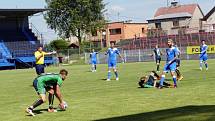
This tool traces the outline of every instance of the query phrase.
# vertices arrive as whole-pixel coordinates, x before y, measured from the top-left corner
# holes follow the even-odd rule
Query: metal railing
[[[37,39],[41,41],[42,44],[43,42],[43,36],[41,32],[36,28],[34,24],[30,23],[29,24],[29,29],[31,29],[33,33],[34,33],[37,38]]]
[[[130,62],[141,62],[154,61],[155,58],[151,56],[153,53],[152,49],[137,49],[135,50],[123,50],[120,52],[122,56],[123,55],[125,62],[129,63]],[[190,55],[186,53],[186,47],[182,47],[180,48],[181,54],[180,58],[183,60],[197,60],[199,59],[199,55],[197,54]],[[99,64],[103,64],[107,63],[107,59],[108,59],[107,55],[104,54],[106,53],[99,53],[97,56],[97,61]],[[85,62],[86,64],[90,63],[90,53],[85,53]],[[164,62],[166,60],[165,49],[165,48],[161,48],[161,50],[164,54],[161,57]],[[208,55],[210,59],[215,59],[215,54],[208,54]],[[122,62],[122,60],[118,58],[117,57],[118,62]]]

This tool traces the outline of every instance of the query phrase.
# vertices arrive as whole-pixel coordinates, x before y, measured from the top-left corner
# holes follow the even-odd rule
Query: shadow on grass
[[[49,110],[47,109],[39,109],[32,111],[36,114],[40,114],[44,112],[47,112]]]
[[[34,110],[33,113],[37,115],[40,114],[42,114],[45,110],[47,113],[47,109],[37,109],[39,110]],[[31,117],[33,116],[29,114],[28,114],[29,115],[25,115]]]
[[[36,109],[38,110],[34,110],[33,113],[37,114],[35,115],[41,114],[45,112],[48,112],[48,109]],[[66,110],[60,110],[56,108],[53,108],[58,111],[56,112],[62,112]]]
[[[197,71],[201,72],[201,70],[199,68],[195,68],[190,70]]]
[[[85,72],[94,73],[92,71],[88,70],[89,71],[85,71]]]
[[[184,120],[191,121],[215,121],[215,105],[204,105],[202,106],[189,106],[181,107],[170,109],[156,111],[143,113],[137,114],[111,118],[96,120],[97,121],[186,121]]]
[[[173,81],[173,79],[165,79],[165,81]]]

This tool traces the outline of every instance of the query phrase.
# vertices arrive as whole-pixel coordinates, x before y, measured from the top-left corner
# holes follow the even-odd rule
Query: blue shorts
[[[39,75],[43,73],[44,73],[44,68],[46,67],[42,64],[36,64],[35,69],[36,69],[36,73]]]
[[[113,60],[112,62],[108,62],[108,67],[111,68],[115,68],[116,66],[116,62],[117,64],[116,60],[115,63]]]
[[[92,64],[96,65],[97,63],[97,61],[95,60],[91,60],[91,64]]]
[[[206,56],[202,56],[201,58],[200,56],[200,61],[207,61],[208,59],[208,57]]]
[[[170,72],[175,72],[176,68],[176,62],[174,62],[171,64],[166,63],[163,70],[165,72],[172,71]]]
[[[156,64],[159,63],[160,63],[161,59],[161,57],[156,57]]]

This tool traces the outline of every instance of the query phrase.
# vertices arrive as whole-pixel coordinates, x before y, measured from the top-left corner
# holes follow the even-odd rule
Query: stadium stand
[[[37,37],[32,31],[29,26],[28,17],[34,14],[45,11],[47,9],[0,9],[0,69],[15,68],[30,68],[34,66],[35,64],[34,52],[38,46],[41,46],[40,42]],[[54,61],[52,57],[46,57],[45,60],[45,64],[50,64],[54,63]]]

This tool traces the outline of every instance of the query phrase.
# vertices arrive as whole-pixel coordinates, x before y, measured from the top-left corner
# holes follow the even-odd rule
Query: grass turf
[[[107,65],[98,65],[98,70],[95,74],[89,71],[90,65],[81,65],[58,67],[50,67],[46,69],[46,72],[58,72],[61,68],[65,68],[69,70],[69,74],[68,78],[64,83],[62,88],[62,93],[65,101],[68,103],[69,107],[67,111],[52,113],[47,112],[48,103],[44,104],[34,110],[38,116],[34,117],[27,116],[24,111],[26,107],[34,102],[38,98],[32,86],[32,82],[35,76],[35,69],[0,71],[1,80],[0,89],[0,106],[1,104],[0,113],[0,120],[5,121],[81,121],[93,120],[104,121],[164,121],[210,121],[215,120],[215,95],[214,93],[215,77],[214,73],[215,69],[215,64],[214,60],[209,60],[209,71],[200,71],[198,61],[182,61],[182,65],[181,69],[185,79],[178,83],[178,89],[165,89],[161,90],[152,88],[150,89],[143,89],[137,88],[137,82],[140,76],[145,75],[155,67],[155,62],[119,64],[119,71],[120,81],[113,80],[109,82],[105,81],[107,73]],[[55,107],[59,102],[55,99]],[[167,79],[171,79],[171,77],[167,75]],[[111,77],[114,79],[113,72]]]

